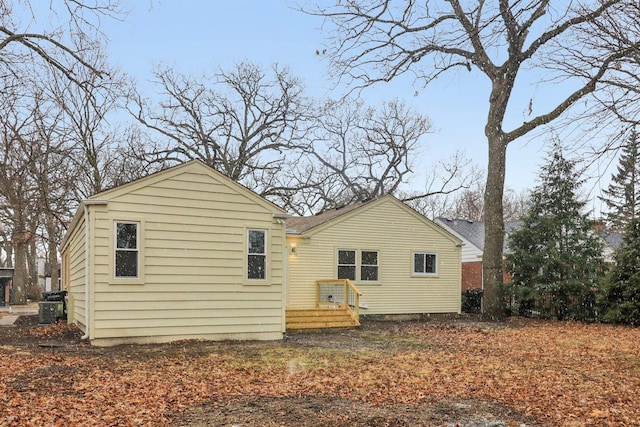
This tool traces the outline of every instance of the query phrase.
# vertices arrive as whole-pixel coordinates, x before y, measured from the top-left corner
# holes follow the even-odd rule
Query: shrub
[[[482,305],[483,289],[470,289],[472,290],[467,290],[462,293],[462,311],[465,313],[477,314],[481,313],[482,309]]]

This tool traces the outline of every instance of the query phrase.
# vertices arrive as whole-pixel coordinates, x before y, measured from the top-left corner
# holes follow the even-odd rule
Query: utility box
[[[39,324],[49,324],[56,323],[64,317],[64,303],[61,301],[43,301],[39,303]]]
[[[66,320],[67,318],[67,291],[54,291],[52,292],[45,292],[42,294],[43,302],[53,302],[62,303],[62,315],[57,318],[56,322],[61,319]]]

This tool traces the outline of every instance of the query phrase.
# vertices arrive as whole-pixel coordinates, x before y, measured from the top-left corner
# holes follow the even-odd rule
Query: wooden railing
[[[344,308],[351,311],[355,319],[359,320],[360,297],[362,294],[352,282],[348,279],[325,279],[321,280],[316,280],[316,308],[325,307]]]

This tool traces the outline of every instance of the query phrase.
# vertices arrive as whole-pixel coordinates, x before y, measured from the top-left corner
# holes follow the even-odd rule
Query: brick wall
[[[461,274],[462,278],[462,292],[472,289],[478,289],[482,288],[482,264],[481,260],[476,262],[468,262],[462,263],[462,270]]]
[[[470,262],[462,263],[462,292],[472,289],[483,289],[482,272],[482,264],[481,260],[476,262]],[[511,275],[505,271],[503,274],[503,283],[510,283],[512,279]]]

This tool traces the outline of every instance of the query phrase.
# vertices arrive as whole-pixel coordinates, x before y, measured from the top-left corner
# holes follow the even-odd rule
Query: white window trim
[[[438,276],[439,272],[439,255],[437,252],[421,250],[416,250],[411,252],[411,275],[414,277],[433,277]],[[415,272],[415,254],[431,255],[435,255],[435,272],[431,273],[432,272]],[[425,261],[425,268],[426,266],[426,259]]]
[[[113,235],[113,278],[117,281],[138,281],[141,277],[141,264],[142,260],[141,241],[141,222],[133,220],[114,220]],[[116,255],[118,251],[136,252],[137,254],[136,276],[117,276]],[[136,225],[136,249],[120,248],[117,247],[117,232],[118,224],[132,224]]]
[[[358,250],[353,248],[337,248],[335,252],[336,259],[336,263],[335,272],[337,278],[338,276],[338,271],[340,266],[353,266],[355,270],[355,276],[354,281],[358,280]],[[355,264],[340,264],[339,255],[339,251],[345,251],[354,252],[354,258]]]
[[[378,283],[380,280],[380,250],[368,249],[362,249],[358,251],[359,255],[358,259],[360,262],[359,268],[357,270],[360,274],[360,281],[368,283]],[[362,267],[377,267],[377,279],[373,280],[366,280],[362,279]],[[377,264],[373,265],[367,264],[362,263],[362,252],[375,252],[377,255],[376,260]]]
[[[269,276],[268,271],[268,230],[264,229],[254,228],[248,228],[246,234],[246,245],[245,272],[245,276],[246,280],[252,283],[261,282],[266,282]],[[259,255],[264,256],[264,263],[265,267],[264,274],[264,278],[249,278],[249,255]],[[249,238],[250,234],[253,231],[262,232],[264,236],[264,253],[250,253],[249,251],[251,246]]]
[[[338,270],[340,266],[355,266],[355,279],[352,281],[362,284],[379,284],[381,280],[381,264],[380,260],[381,254],[381,249],[357,249],[353,248],[335,247],[335,267],[334,272],[337,278],[338,276]],[[362,262],[362,252],[375,252],[379,255],[377,257],[378,279],[376,280],[362,280],[361,274]],[[355,264],[339,264],[339,251],[351,251],[355,253]]]

